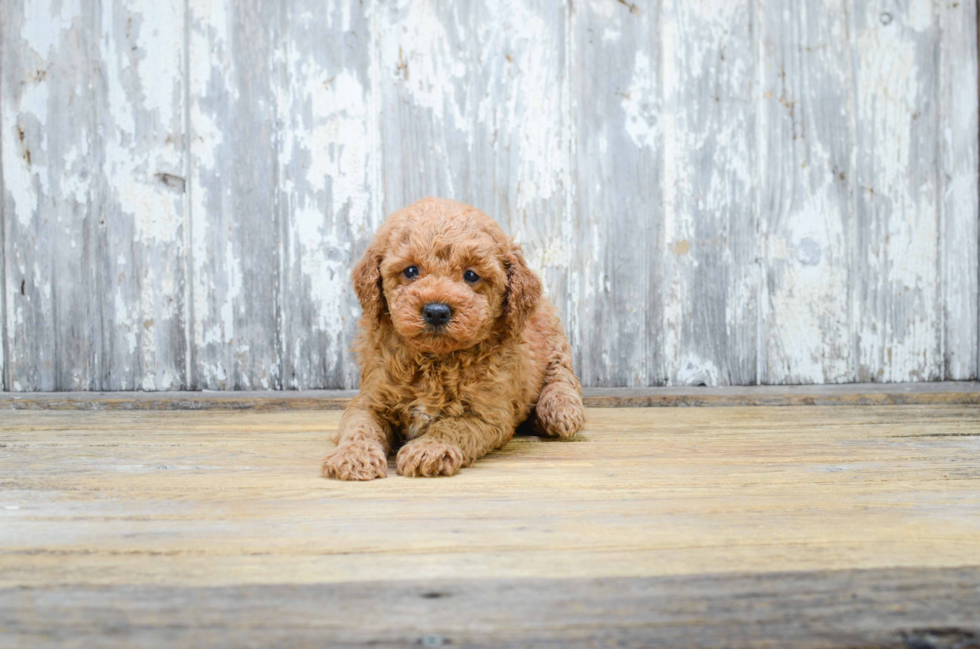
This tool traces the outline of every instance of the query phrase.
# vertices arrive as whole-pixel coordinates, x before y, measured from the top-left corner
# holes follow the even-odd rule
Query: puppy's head
[[[428,198],[392,214],[381,227],[352,273],[354,287],[362,306],[365,325],[371,328],[389,320],[396,334],[410,346],[422,352],[446,353],[471,347],[495,333],[504,336],[519,334],[536,307],[541,294],[540,282],[526,265],[519,247],[506,237],[497,223],[475,208],[448,200]]]

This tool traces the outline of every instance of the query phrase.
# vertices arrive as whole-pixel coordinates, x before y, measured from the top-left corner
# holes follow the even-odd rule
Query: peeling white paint
[[[864,280],[876,285],[868,302],[851,308],[860,308],[857,352],[860,370],[870,378],[883,381],[922,380],[939,377],[942,353],[939,320],[934,317],[939,305],[938,247],[939,227],[934,173],[920,173],[934,160],[935,144],[931,139],[922,143],[929,148],[920,159],[911,157],[924,133],[931,133],[932,126],[922,113],[931,104],[926,97],[934,91],[920,88],[922,56],[930,51],[928,44],[916,42],[925,36],[901,29],[904,24],[918,30],[929,28],[931,17],[924,19],[919,5],[930,3],[912,2],[905,13],[895,7],[892,21],[885,26],[872,6],[867,8],[866,27],[857,33],[856,42],[860,53],[855,66],[858,94],[856,117],[863,150],[857,155],[869,167],[859,178],[858,216],[873,235],[867,253],[869,277]],[[933,69],[924,73],[931,79]]]
[[[24,21],[22,36],[27,45],[41,58],[47,58],[63,36],[63,32],[70,30],[81,13],[81,0],[33,0],[24,4]]]
[[[627,92],[622,93],[622,106],[626,115],[625,130],[637,146],[653,148],[658,143],[659,137],[657,116],[658,100],[654,93],[658,90],[653,82],[655,78],[649,56],[642,50],[637,50],[634,61],[632,82]]]
[[[556,75],[558,65],[547,64],[557,56],[555,44],[541,35],[549,33],[549,27],[537,13],[530,11],[525,2],[515,2],[509,9],[511,33],[508,38],[509,50],[516,52],[517,82],[515,90],[509,99],[508,111],[518,118],[518,177],[529,181],[526,185],[520,183],[516,196],[517,210],[522,214],[532,210],[538,204],[552,200],[563,188],[562,181],[566,164],[565,150],[561,142],[561,124],[553,118],[560,112],[560,80]],[[484,114],[491,112],[487,108],[481,107]]]
[[[912,29],[918,32],[924,32],[933,28],[935,4],[930,0],[911,0],[908,4],[908,26]]]
[[[443,24],[447,18],[434,0],[425,0],[409,5],[403,0],[390,10],[396,12],[403,17],[395,27],[400,33],[397,38],[380,38],[381,55],[384,60],[399,62],[393,70],[388,73],[401,77],[414,105],[431,110],[436,120],[450,119],[454,124],[462,125],[465,119],[458,106],[445,92],[456,85],[456,81],[464,79],[467,73],[467,66],[449,48],[450,39]],[[464,133],[464,138],[472,135]]]
[[[680,359],[676,372],[675,380],[677,385],[699,385],[716,386],[723,383],[721,372],[711,359],[702,358],[692,354],[688,354]]]
[[[668,384],[684,384],[694,379],[708,384],[755,381],[755,354],[754,341],[758,315],[758,275],[749,251],[735,249],[734,239],[755,225],[751,93],[753,61],[749,5],[744,2],[718,2],[686,3],[673,1],[665,3],[662,20],[664,105],[663,129],[664,151],[664,283],[664,373]],[[689,373],[684,368],[697,357],[706,371]],[[704,273],[705,262],[722,269],[712,278]],[[689,109],[693,103],[699,104],[699,113]]]
[[[5,188],[13,201],[13,211],[20,226],[26,228],[31,225],[40,196],[48,195],[50,188],[47,166],[38,155],[46,149],[44,126],[46,122],[49,100],[49,91],[47,81],[25,83],[21,89],[20,102],[14,102],[12,96],[4,96],[2,116],[4,138],[3,157],[3,168]],[[34,122],[39,126],[36,132],[31,126]]]
[[[309,56],[309,39],[319,41],[321,28],[343,31],[346,39],[367,32],[361,7],[310,4],[310,9],[292,17],[285,27],[293,35],[289,45],[276,53],[290,82],[277,88],[276,103],[283,127],[278,159],[284,199],[289,204],[284,269],[289,290],[283,298],[284,382],[290,389],[323,386],[323,367],[349,357],[348,345],[356,322],[347,312],[356,301],[350,288],[349,274],[354,241],[373,231],[377,197],[375,189],[378,141],[371,124],[380,118],[372,109],[376,73],[367,56],[341,61],[333,54],[343,46],[339,42],[316,48],[317,56]]]
[[[154,391],[182,386],[173,333],[188,316],[195,374],[201,387],[308,387],[340,365],[345,382],[356,376],[347,347],[359,309],[348,282],[349,266],[382,215],[386,192],[391,209],[428,192],[468,199],[502,219],[546,282],[591,380],[644,383],[823,382],[974,377],[978,363],[976,7],[919,0],[860,5],[857,15],[836,14],[833,2],[664,2],[659,11],[611,1],[568,6],[529,0],[464,5],[435,0],[378,4],[295,2],[264,24],[229,0],[189,0],[190,64],[186,65],[184,5],[134,0],[92,8],[76,0],[31,0],[5,14],[5,78],[0,89],[8,241],[7,329],[17,341],[29,329],[65,341],[67,323],[54,321],[52,300],[75,317],[104,318],[112,385]],[[241,177],[271,156],[278,183],[275,208],[243,227],[274,223],[279,228],[241,234]],[[105,311],[75,306],[64,279],[92,266],[93,235],[108,241]],[[615,221],[658,244],[634,275],[617,266]],[[227,160],[243,136],[228,119],[272,114],[271,141],[253,143],[254,159]],[[14,345],[10,388],[49,388],[41,361]],[[91,342],[75,341],[78,361],[60,376],[61,386],[92,386]],[[583,60],[616,50],[622,75],[586,77]],[[263,269],[260,281],[242,244],[275,231]],[[266,310],[255,309],[254,282],[283,291]],[[268,52],[235,51],[244,29]],[[609,116],[587,123],[588,105],[606,98]],[[638,177],[616,178],[610,161],[623,161]],[[644,179],[639,172],[653,155],[658,176]],[[286,358],[269,361],[266,346],[278,344]],[[185,257],[193,300],[183,302]],[[63,103],[71,95],[76,116],[66,121]],[[241,65],[254,59],[270,65],[250,72]],[[190,136],[192,178],[183,152]],[[745,371],[755,354],[759,376]],[[78,70],[82,60],[99,74]]]
[[[136,323],[134,322],[136,315],[135,308],[136,304],[131,304],[120,288],[117,288],[113,301],[115,308],[114,320],[116,325],[119,329],[121,335],[128,345],[128,353],[132,354],[136,352],[138,341],[138,332]]]
[[[962,135],[978,132],[978,112],[972,102],[978,96],[977,59],[977,8],[974,3],[943,5],[940,10],[940,33],[944,35],[941,47],[940,103],[942,110],[943,149],[941,182],[945,180],[940,203],[944,219],[943,278],[945,313],[944,341],[946,354],[945,380],[963,380],[977,376],[980,354],[980,275],[976,270],[980,265],[980,250],[962,243],[980,240],[980,208],[976,199],[979,194],[977,169],[980,164],[980,145],[977,138]]]
[[[602,43],[615,43],[619,41],[622,36],[622,32],[617,29],[612,29],[607,27],[602,30]]]
[[[191,65],[191,74],[188,80],[189,93],[191,97],[204,97],[208,95],[208,84],[213,81],[212,74],[222,79],[222,90],[229,93],[231,100],[239,99],[238,90],[234,82],[236,61],[228,50],[233,27],[230,21],[231,9],[233,5],[226,0],[188,0],[190,26],[190,48],[192,53],[199,53],[199,56],[192,56]]]
[[[820,15],[819,24],[802,23],[800,36],[794,35],[794,25],[802,19],[799,13],[785,12],[778,20],[766,4],[757,8],[762,31],[759,57],[766,63],[760,71],[758,139],[769,143],[760,150],[756,173],[763,179],[760,268],[765,284],[760,287],[759,363],[760,381],[768,383],[805,383],[846,382],[852,375],[852,339],[848,309],[851,285],[849,247],[852,206],[845,190],[853,179],[849,152],[854,135],[850,126],[854,108],[850,58],[838,49],[811,46],[804,56],[791,53],[791,43],[846,40],[848,17],[830,10],[837,7],[830,2],[806,7],[806,17]]]

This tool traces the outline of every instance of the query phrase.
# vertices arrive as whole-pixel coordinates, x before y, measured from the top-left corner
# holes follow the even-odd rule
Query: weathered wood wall
[[[347,348],[359,313],[346,274],[385,213],[432,193],[474,203],[495,217],[521,242],[564,317],[586,385],[729,384],[973,379],[979,370],[977,4],[944,0],[476,0],[470,1],[266,0],[0,0],[0,149],[2,153],[2,377],[5,390],[130,390],[354,387],[358,374]]]

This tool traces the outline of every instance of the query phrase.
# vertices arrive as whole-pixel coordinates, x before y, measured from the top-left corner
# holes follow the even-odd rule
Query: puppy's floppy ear
[[[375,322],[379,321],[387,310],[387,305],[383,293],[382,280],[380,270],[380,264],[382,260],[381,243],[375,238],[352,270],[351,277],[355,292],[361,305],[364,317]]]
[[[511,333],[518,333],[523,331],[527,321],[534,312],[541,297],[542,289],[539,279],[527,266],[519,245],[511,241],[508,247],[505,264],[507,270],[508,282],[504,310],[504,317],[507,329]]]

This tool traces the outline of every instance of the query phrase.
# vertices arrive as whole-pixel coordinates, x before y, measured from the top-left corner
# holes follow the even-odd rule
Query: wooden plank
[[[566,301],[568,268],[577,237],[566,214],[568,186],[566,28],[564,3],[545,0],[519,0],[503,3],[487,0],[469,3],[439,1],[414,3],[391,3],[378,10],[376,30],[384,36],[379,41],[384,193],[383,212],[387,214],[424,196],[437,195],[473,204],[494,218],[523,245],[528,264],[542,276],[548,294],[567,319],[581,305]]]
[[[192,216],[192,375],[189,387],[211,389],[281,388],[281,315],[282,211],[277,209],[278,151],[281,128],[276,100],[278,89],[275,56],[282,53],[280,40],[281,20],[279,4],[258,1],[189,0],[189,102],[191,175],[189,181]]]
[[[7,331],[8,325],[7,321],[6,260],[7,256],[6,235],[6,194],[3,170],[4,158],[3,154],[4,150],[2,132],[5,128],[3,117],[4,110],[6,105],[2,97],[2,91],[4,83],[2,46],[0,46],[0,392],[9,391],[6,360],[8,343]],[[0,21],[1,23],[4,9],[0,3]]]
[[[3,104],[4,246],[8,390],[174,389],[184,386],[183,305],[182,296],[183,269],[184,167],[183,6],[143,1],[82,6],[36,0],[3,3],[2,74],[0,89]]]
[[[662,30],[664,103],[663,130],[665,164],[663,181],[665,233],[664,274],[664,374],[668,385],[712,385],[757,383],[758,294],[760,270],[757,265],[755,165],[755,44],[751,3],[747,0],[717,0],[693,3],[680,0],[663,0]]]
[[[588,410],[586,430],[568,443],[523,436],[452,479],[427,480],[393,477],[369,483],[326,481],[317,476],[320,458],[339,422],[339,412],[5,413],[0,438],[0,644],[39,646],[240,646],[244,640],[265,646],[392,646],[412,642],[461,646],[597,646],[970,646],[980,627],[980,542],[976,522],[980,513],[980,411],[976,406]]]
[[[14,393],[0,394],[0,410],[105,410],[110,411],[197,410],[343,410],[357,393],[355,390],[310,390],[306,391],[229,391],[207,392],[94,392]]]
[[[589,409],[585,431],[570,443],[523,436],[449,480],[417,480],[394,475],[365,485],[320,479],[319,463],[340,420],[339,412],[170,412],[150,413],[6,412],[0,438],[0,514],[4,533],[0,542],[0,588],[58,584],[203,586],[272,583],[340,583],[383,580],[647,577],[689,574],[979,566],[980,548],[980,408],[947,406],[745,408]]]
[[[940,165],[940,209],[943,216],[944,239],[941,251],[943,264],[945,345],[944,354],[944,378],[958,380],[977,378],[980,371],[980,260],[980,215],[978,207],[980,164],[977,151],[980,145],[978,69],[977,3],[956,1],[938,4],[941,37],[940,54],[940,139],[942,150]]]
[[[660,324],[663,318],[662,273],[663,228],[662,97],[659,2],[636,4],[570,2],[571,35],[570,90],[573,101],[571,121],[574,141],[572,171],[574,240],[562,242],[572,247],[574,263],[569,273],[571,300],[566,314],[577,367],[584,384],[596,386],[646,386],[664,382],[663,336]]]
[[[461,576],[457,579],[332,584],[223,586],[192,588],[149,586],[96,587],[56,585],[34,588],[0,588],[0,639],[16,646],[46,647],[81,646],[124,647],[356,646],[575,647],[759,647],[786,646],[809,648],[851,647],[960,649],[980,643],[980,568],[889,569],[643,578],[473,580]]]
[[[6,267],[7,253],[6,235],[7,199],[3,169],[4,165],[4,140],[3,133],[6,129],[6,123],[4,119],[4,113],[7,108],[7,104],[3,97],[3,90],[5,86],[4,65],[4,58],[2,43],[7,41],[0,40],[0,392],[9,391],[6,358],[8,354],[7,289],[7,271]],[[0,34],[2,34],[3,24],[5,20],[6,6],[0,0]]]
[[[854,143],[853,122],[848,119],[854,108],[851,54],[847,45],[848,22],[838,2],[823,0],[789,3],[768,1],[758,3],[761,81],[759,161],[757,167],[761,182],[759,238],[764,251],[765,283],[760,311],[760,382],[773,384],[840,383],[853,377],[849,295],[852,204],[853,173],[851,160]]]
[[[588,407],[664,407],[803,406],[957,404],[961,405],[980,404],[980,383],[910,383],[906,384],[874,384],[728,387],[619,389],[585,388],[585,402]]]
[[[102,322],[101,378],[93,388],[107,390],[171,390],[186,387],[184,226],[186,213],[185,44],[184,39],[185,13],[183,4],[138,0],[103,4],[98,59],[103,75],[105,110],[100,107],[96,129],[88,135],[103,142],[99,161],[101,173],[92,177],[102,202],[99,225],[104,229],[104,240],[86,263],[101,268]],[[73,279],[64,276],[61,290],[71,290]]]
[[[84,389],[100,386],[101,370],[96,364],[102,353],[100,268],[90,268],[104,230],[99,228],[100,197],[84,182],[98,153],[88,147],[91,132],[95,130],[96,106],[102,97],[90,85],[89,75],[99,46],[94,34],[75,23],[90,24],[101,19],[92,7],[56,7],[40,2],[32,5],[6,0],[2,5],[0,83],[3,150],[6,273],[8,351],[7,368],[10,390]]]
[[[136,0],[91,6],[40,0],[0,0],[0,199],[1,387],[7,391],[355,387],[357,371],[347,350],[357,313],[346,272],[383,214],[428,193],[452,196],[484,207],[521,241],[565,319],[585,384],[611,386],[976,379],[980,365],[980,327],[976,6],[966,2],[849,2],[843,9],[820,0],[801,3],[553,2],[397,3],[374,7],[352,0],[232,3],[228,0],[167,4]]]
[[[377,108],[372,33],[364,4],[353,0],[333,1],[297,0],[283,4],[282,46],[283,72],[279,77],[278,98],[282,129],[279,163],[281,218],[285,227],[283,305],[284,386],[292,389],[351,388],[358,384],[359,373],[349,348],[356,330],[359,307],[349,282],[349,271],[380,221],[380,188],[377,180],[380,166],[379,117]]]
[[[937,199],[938,112],[937,87],[939,31],[932,0],[915,0],[905,3],[854,0],[851,11],[852,48],[854,57],[856,158],[854,163],[855,201],[851,250],[853,256],[852,305],[858,381],[934,380],[943,376],[942,321],[935,316],[943,311],[939,256],[941,236]]]
[[[697,407],[851,405],[980,404],[980,382],[946,382],[940,383],[818,385],[786,386],[638,388],[584,388],[586,406],[601,408],[632,407]],[[0,410],[272,410],[332,410],[345,408],[357,392],[353,390],[309,390],[303,391],[150,392],[0,393]]]

